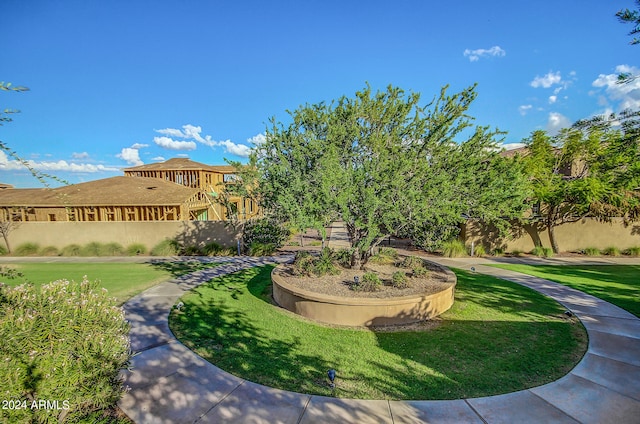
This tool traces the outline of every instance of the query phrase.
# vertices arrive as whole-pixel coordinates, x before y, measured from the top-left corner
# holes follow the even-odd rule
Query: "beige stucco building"
[[[139,166],[125,169],[125,175],[55,188],[19,189],[8,187],[0,190],[0,221],[32,222],[51,221],[103,222],[108,221],[190,221],[227,220],[232,213],[241,219],[247,219],[260,214],[254,200],[241,198],[231,198],[228,204],[231,210],[216,200],[224,185],[234,180],[233,166],[210,166],[182,158],[174,158],[165,162]]]

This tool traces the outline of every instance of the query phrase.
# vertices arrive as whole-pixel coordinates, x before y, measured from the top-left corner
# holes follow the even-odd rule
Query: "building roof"
[[[51,189],[22,189],[0,190],[0,206],[59,207],[82,206],[143,206],[180,205],[196,194],[199,190],[159,179],[142,177],[135,178],[122,176],[108,178]]]
[[[224,165],[213,166],[193,161],[187,158],[173,158],[164,162],[152,163],[124,169],[125,172],[136,171],[145,171],[168,170],[174,171],[175,170],[203,170],[221,173],[233,173],[234,169],[232,166]]]
[[[520,147],[515,149],[505,150],[501,152],[500,151],[500,156],[509,158],[514,157],[517,155],[521,156],[526,156],[529,152],[529,148],[525,146],[524,147]]]

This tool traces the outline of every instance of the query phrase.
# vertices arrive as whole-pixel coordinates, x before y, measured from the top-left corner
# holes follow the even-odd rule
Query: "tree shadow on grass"
[[[586,337],[573,339],[571,325],[580,325],[563,322],[546,323],[510,321],[461,321],[444,324],[427,335],[417,332],[411,335],[399,333],[376,333],[379,347],[401,358],[394,367],[372,360],[370,366],[378,370],[375,384],[391,397],[400,397],[409,392],[411,399],[456,399],[492,395],[511,392],[545,384],[564,376],[576,365],[585,353],[587,342]],[[403,371],[414,378],[400,381],[394,377]]]
[[[212,258],[200,258],[198,259],[190,258],[188,259],[178,259],[174,260],[160,259],[154,259],[149,261],[148,264],[154,268],[160,270],[167,272],[174,278],[182,276],[199,271],[211,268],[219,265],[219,262]]]
[[[217,278],[193,291],[182,298],[185,306],[181,311],[174,310],[170,316],[170,326],[176,337],[191,349],[208,361],[230,373],[260,384],[300,392],[308,391],[311,385],[330,394],[326,378],[326,373],[330,366],[320,355],[307,355],[299,353],[300,337],[295,337],[286,341],[273,337],[258,325],[254,325],[250,316],[241,309],[246,296],[254,296],[266,301],[261,295],[270,281],[269,277],[272,265],[227,275],[223,278]],[[254,273],[248,280],[246,273]]]

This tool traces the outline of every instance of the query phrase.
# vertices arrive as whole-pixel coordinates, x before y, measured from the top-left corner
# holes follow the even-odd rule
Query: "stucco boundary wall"
[[[616,247],[621,250],[633,247],[640,246],[640,223],[632,223],[625,226],[622,219],[614,219],[610,222],[601,222],[592,218],[585,218],[578,221],[561,225],[555,228],[555,235],[560,251],[567,252],[578,251],[590,247],[605,249],[609,247]],[[542,227],[537,228],[531,225],[515,226],[513,236],[501,239],[497,237],[497,233],[495,229],[477,222],[468,221],[463,227],[462,238],[468,246],[474,241],[475,245],[481,244],[490,249],[500,248],[507,252],[516,250],[524,252],[531,251],[535,246],[536,241],[546,247],[551,246],[546,228]]]
[[[176,240],[187,245],[201,245],[211,242],[215,242],[223,246],[232,247],[236,245],[237,233],[232,227],[228,226],[222,221],[151,221],[149,222],[22,222],[9,234],[9,241],[13,250],[22,243],[36,243],[41,247],[51,246],[61,249],[71,244],[84,245],[91,242],[107,243],[114,242],[120,243],[124,247],[134,243],[142,243],[149,249],[167,238]],[[0,244],[4,246],[4,242],[0,240]]]

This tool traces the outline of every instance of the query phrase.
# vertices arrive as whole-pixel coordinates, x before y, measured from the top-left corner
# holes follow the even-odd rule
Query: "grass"
[[[586,333],[579,321],[563,318],[563,308],[552,300],[524,287],[490,277],[456,270],[458,281],[455,303],[451,310],[442,315],[438,325],[428,331],[376,332],[319,325],[270,304],[270,265],[219,277],[182,296],[184,307],[171,313],[170,326],[176,336],[199,355],[228,372],[258,383],[291,391],[346,398],[391,399],[456,399],[505,393],[543,384],[565,375],[581,358],[586,350]],[[337,370],[336,387],[332,392],[326,377],[327,369]]]
[[[637,278],[640,273],[640,265],[587,265],[573,266],[565,265],[559,266],[555,265],[541,265],[499,264],[494,266],[540,277],[560,283],[592,295],[611,303],[624,309],[640,318],[640,283]]]
[[[462,257],[467,256],[467,250],[464,244],[461,240],[452,240],[442,243],[442,252],[443,256],[448,257]]]
[[[121,304],[137,294],[163,281],[173,277],[196,271],[204,267],[215,266],[215,264],[203,263],[192,261],[186,262],[160,262],[152,264],[138,263],[37,263],[3,264],[4,267],[13,268],[25,276],[11,279],[0,277],[0,281],[13,286],[29,281],[37,285],[45,284],[55,280],[64,279],[81,281],[86,274],[89,280],[100,280],[100,286],[106,288],[111,296],[116,297]]]

